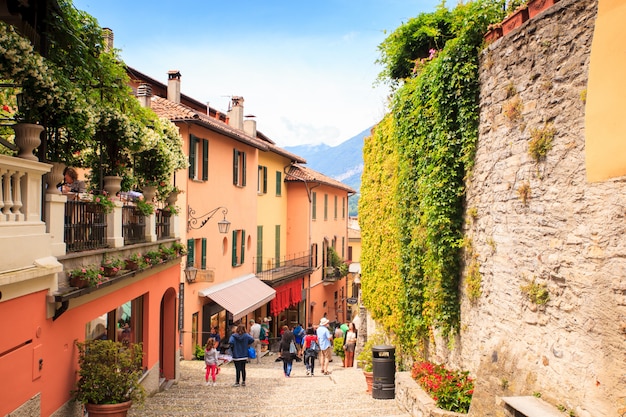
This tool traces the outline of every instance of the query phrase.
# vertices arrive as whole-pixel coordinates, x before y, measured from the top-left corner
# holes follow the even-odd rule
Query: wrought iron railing
[[[122,209],[122,233],[125,245],[132,244],[141,243],[146,241],[145,234],[146,222],[145,217],[135,206],[125,205]]]
[[[161,208],[156,211],[156,230],[157,240],[159,240],[170,237],[171,212],[163,211]]]
[[[107,246],[106,235],[107,224],[105,211],[99,204],[81,201],[68,201],[65,205],[65,217],[64,238],[67,252],[75,252],[103,248]]]
[[[292,255],[281,258],[257,258],[253,259],[256,276],[263,281],[273,282],[298,276],[302,276],[311,273],[312,269],[310,259],[310,254],[306,253],[307,254]]]

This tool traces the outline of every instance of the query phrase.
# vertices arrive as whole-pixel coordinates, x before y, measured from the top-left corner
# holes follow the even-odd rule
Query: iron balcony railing
[[[95,203],[80,201],[67,201],[65,205],[65,228],[64,238],[67,252],[75,252],[103,248],[107,246],[106,234],[107,225],[106,218],[106,214],[101,206]]]
[[[157,240],[171,237],[170,236],[171,213],[167,211],[163,211],[161,208],[156,211],[156,230]]]
[[[140,243],[145,242],[145,231],[146,225],[145,216],[134,206],[128,205],[124,205],[122,209],[122,233],[125,245]]]
[[[310,254],[306,253],[307,254],[291,255],[280,258],[255,258],[254,261],[256,276],[260,279],[267,282],[274,282],[299,276],[310,274],[312,271]]]

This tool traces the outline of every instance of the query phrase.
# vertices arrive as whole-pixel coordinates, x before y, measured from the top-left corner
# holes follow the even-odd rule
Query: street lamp
[[[203,227],[220,209],[223,215],[223,219],[218,222],[218,229],[220,233],[225,234],[229,232],[230,222],[226,218],[226,214],[228,213],[228,209],[224,207],[218,207],[201,216],[195,217],[195,211],[188,205],[188,231],[192,229],[199,229]]]

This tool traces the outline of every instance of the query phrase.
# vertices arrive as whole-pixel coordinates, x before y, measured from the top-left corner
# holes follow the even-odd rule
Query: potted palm
[[[90,417],[107,416],[126,416],[128,410],[133,402],[142,403],[145,398],[145,390],[139,381],[143,373],[142,369],[143,351],[141,344],[133,344],[126,346],[120,342],[109,340],[89,340],[76,343],[78,349],[79,379],[75,388],[72,392],[73,398],[77,401],[85,405]],[[115,415],[111,412],[116,409]]]

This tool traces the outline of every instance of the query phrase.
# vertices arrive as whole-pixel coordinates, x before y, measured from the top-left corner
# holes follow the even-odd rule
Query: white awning
[[[198,292],[199,296],[208,297],[228,311],[233,314],[233,320],[237,320],[267,303],[271,300],[275,298],[276,292],[273,288],[267,285],[260,280],[253,274],[249,274],[226,282],[209,287]]]

